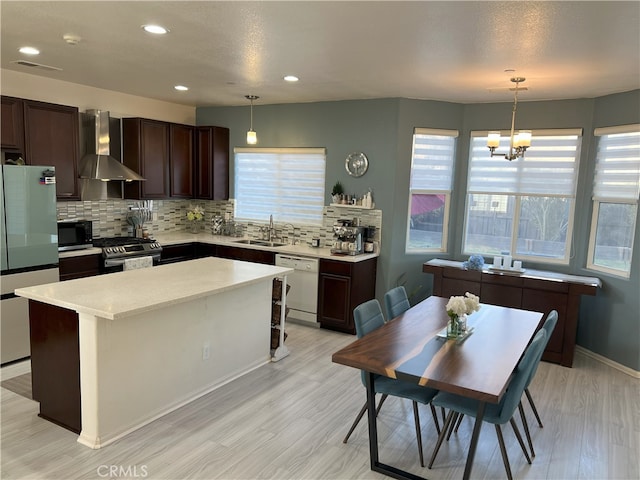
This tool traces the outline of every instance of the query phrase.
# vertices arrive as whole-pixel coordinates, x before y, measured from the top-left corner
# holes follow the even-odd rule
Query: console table
[[[482,271],[464,269],[462,262],[434,259],[423,264],[423,272],[434,274],[433,295],[444,297],[459,295],[469,292],[479,296],[482,303],[542,312],[546,315],[552,310],[558,311],[558,323],[543,354],[543,360],[571,367],[573,360],[581,295],[596,295],[597,289],[602,286],[600,279],[595,277],[584,277],[539,270],[525,269],[523,273],[493,271],[486,265]]]

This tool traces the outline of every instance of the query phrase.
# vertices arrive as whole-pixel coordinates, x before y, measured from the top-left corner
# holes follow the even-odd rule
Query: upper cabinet
[[[25,145],[26,162],[32,165],[53,165],[56,169],[56,191],[59,199],[78,200],[79,196],[78,180],[79,134],[79,113],[77,107],[65,106],[25,100],[24,105]]]
[[[18,98],[2,96],[1,103],[1,113],[0,117],[1,123],[1,147],[3,151],[10,151],[24,154],[24,135],[23,112],[23,101]]]
[[[194,127],[176,124],[170,124],[170,196],[176,198],[192,198],[194,195],[193,191],[194,175]]]
[[[125,182],[125,198],[132,199],[161,199],[169,197],[170,177],[169,152],[169,126],[166,122],[137,118],[125,118],[122,123],[123,135],[123,164],[142,175],[147,181]]]
[[[195,197],[200,199],[219,200],[229,200],[229,129],[224,127],[206,126],[196,127],[196,188]]]

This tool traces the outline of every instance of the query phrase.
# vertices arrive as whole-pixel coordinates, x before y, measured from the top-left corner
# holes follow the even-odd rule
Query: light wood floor
[[[90,479],[113,478],[184,479],[333,479],[384,478],[370,471],[366,424],[363,420],[345,446],[341,441],[364,400],[365,393],[356,370],[331,363],[331,353],[354,340],[353,336],[289,324],[287,342],[292,354],[278,363],[269,364],[164,417],[100,450],[91,450],[75,442],[78,436],[37,417],[37,404],[2,387],[1,479]],[[584,356],[577,355],[572,370],[543,362],[530,389],[546,426],[531,425],[537,455],[531,466],[526,463],[509,426],[504,431],[515,479],[640,479],[638,456],[640,449],[640,381]],[[411,404],[406,401],[390,397],[379,415],[380,460],[432,479],[454,479],[462,477],[472,422],[465,418],[458,434],[443,446],[433,469],[419,467]],[[506,478],[493,426],[484,425],[471,478]],[[428,460],[436,437],[428,407],[420,406],[425,456]],[[536,421],[527,409],[532,424]]]

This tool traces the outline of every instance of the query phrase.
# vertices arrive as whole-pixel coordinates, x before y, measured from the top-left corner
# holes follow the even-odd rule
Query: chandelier
[[[512,77],[510,80],[516,84],[515,90],[511,124],[509,153],[505,154],[494,152],[498,148],[500,143],[500,132],[493,131],[488,133],[487,144],[492,157],[496,155],[503,155],[509,161],[519,158],[523,158],[527,149],[531,144],[531,130],[520,130],[517,134],[514,132],[517,103],[517,99],[519,84],[525,81],[525,77]]]
[[[258,99],[260,96],[252,95],[245,95],[246,99],[250,100],[251,104],[250,115],[250,128],[247,132],[246,140],[247,144],[253,145],[257,144],[257,135],[252,126],[253,124],[253,101]]]

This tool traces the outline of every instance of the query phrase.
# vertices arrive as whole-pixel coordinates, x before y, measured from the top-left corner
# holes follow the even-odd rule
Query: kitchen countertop
[[[132,270],[65,281],[17,289],[16,295],[90,315],[115,320],[208,296],[256,283],[266,279],[291,273],[292,269],[267,265],[210,257],[159,266],[152,268]],[[145,285],[143,293],[136,285]]]
[[[330,248],[326,247],[312,247],[307,244],[287,245],[276,247],[236,243],[244,238],[215,235],[203,232],[198,234],[194,234],[183,231],[176,231],[174,232],[165,232],[154,234],[153,238],[157,240],[162,246],[174,245],[188,243],[202,243],[207,244],[232,246],[240,248],[267,251],[271,251],[275,253],[287,254],[315,258],[328,259],[346,262],[355,263],[378,257],[380,253],[368,253],[353,256],[349,255],[335,255],[330,253]],[[67,251],[59,253],[59,258],[67,258],[85,255],[100,254],[101,248],[90,248],[83,250]]]

